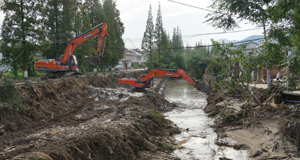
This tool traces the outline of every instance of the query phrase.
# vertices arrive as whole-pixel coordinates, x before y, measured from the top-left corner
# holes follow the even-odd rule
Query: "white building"
[[[126,49],[124,54],[124,58],[120,60],[119,59],[119,63],[115,68],[122,70],[126,69],[130,69],[132,68],[134,64],[139,64],[140,66],[144,64],[147,60],[147,56],[142,53],[144,52],[138,49],[134,49],[132,50]]]

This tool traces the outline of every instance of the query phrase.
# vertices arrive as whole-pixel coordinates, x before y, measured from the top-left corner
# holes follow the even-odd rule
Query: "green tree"
[[[282,59],[282,67],[285,67],[288,72],[290,73],[288,77],[290,86],[295,86],[293,82],[299,74],[300,70],[300,46],[300,34],[299,30],[300,26],[300,16],[299,18],[300,12],[299,8],[300,6],[300,0],[287,1],[281,0],[276,0],[273,4],[268,10],[272,24],[269,33],[270,38],[276,40],[278,43],[272,43],[273,47],[269,47],[267,48],[282,56],[283,53],[287,54],[288,53],[290,54]]]
[[[178,27],[173,29],[173,34],[171,44],[172,49],[177,52],[182,53],[184,49],[183,41],[182,38],[181,31],[178,26],[176,26]]]
[[[148,14],[148,18],[146,24],[146,29],[144,33],[144,35],[142,41],[141,47],[149,56],[149,63],[148,67],[152,69],[153,67],[152,62],[152,56],[154,48],[154,26],[153,22],[152,9],[150,4],[150,8]]]
[[[42,0],[35,1],[27,0],[21,0],[17,1],[9,0],[4,0],[1,7],[5,14],[5,18],[2,25],[2,32],[3,44],[0,51],[3,53],[3,62],[9,63],[13,61],[16,57],[20,56],[11,66],[14,74],[16,75],[19,70],[24,70],[24,77],[27,78],[28,76],[28,70],[32,67],[32,63],[35,53],[40,50],[40,43],[44,38],[44,33],[42,28],[43,16],[43,5]]]
[[[276,43],[267,41],[266,30],[266,25],[270,20],[271,15],[268,12],[269,8],[273,6],[275,0],[253,0],[249,1],[239,0],[225,0],[227,1],[219,0],[213,0],[213,3],[211,7],[215,9],[214,13],[208,15],[207,17],[211,17],[207,21],[217,28],[222,28],[225,30],[230,30],[238,26],[238,21],[243,20],[247,20],[257,25],[258,26],[263,25],[265,37],[265,41],[264,48],[262,51],[264,56],[262,57],[265,61],[264,66],[265,68],[272,69],[274,66],[279,64],[282,59],[283,54],[278,54],[278,52],[269,52],[274,51],[278,48]],[[269,73],[268,76],[268,89],[270,89],[270,84]],[[273,58],[277,56],[281,58]]]
[[[240,0],[213,0],[213,4],[210,6],[215,10],[214,12],[207,15],[208,19],[206,22],[210,22],[213,26],[217,28],[221,28],[225,30],[231,30],[238,26],[238,22],[242,20],[247,20],[257,25],[261,25],[265,23],[269,20],[269,15],[266,10],[270,7],[274,0],[254,0],[250,1]]]
[[[101,3],[100,4],[99,0],[86,0],[85,3],[85,8],[87,8],[87,11],[85,12],[88,12],[89,17],[92,28],[93,27],[103,22],[104,22],[104,18],[103,9]]]
[[[123,41],[122,36],[124,33],[124,25],[121,21],[120,17],[120,13],[118,9],[116,7],[116,2],[113,0],[105,0],[103,4],[103,8],[105,16],[105,19],[107,23],[108,27],[108,33],[106,43],[106,47],[104,52],[104,56],[101,62],[102,66],[107,66],[111,65],[114,66],[118,64],[119,59],[122,59],[124,55],[125,50]]]
[[[74,55],[76,55],[78,60],[80,71],[81,73],[85,73],[92,70],[92,66],[90,65],[89,64],[86,59],[85,56],[92,57],[96,56],[97,52],[95,45],[97,36],[91,39],[90,39],[83,44],[78,46],[74,52]],[[82,5],[77,6],[78,8],[78,12],[76,16],[76,19],[78,19],[74,22],[78,23],[76,26],[77,30],[80,33],[82,33],[90,29],[91,29],[91,24],[88,13],[89,9],[88,5],[89,4],[85,3]]]
[[[47,1],[45,9],[45,19],[44,26],[46,33],[48,41],[49,42],[45,42],[50,44],[50,46],[43,52],[43,56],[47,58],[57,58],[64,53],[66,46],[71,39],[74,38],[73,29],[73,20],[75,17],[75,5],[74,1],[70,0],[50,0],[52,1]]]
[[[163,42],[162,41],[162,37],[164,33],[164,31],[162,19],[161,6],[159,2],[159,5],[157,15],[155,29],[155,37],[154,35],[155,39],[155,42],[158,55],[158,59],[159,69],[161,66],[161,62],[160,64],[161,58],[160,60],[162,46],[161,46]]]
[[[171,49],[170,48],[170,41],[167,36],[166,31],[163,31],[162,34],[159,46],[160,46],[160,54],[158,55],[161,55],[160,59],[159,68],[176,68],[180,65],[177,65],[175,61],[174,63],[173,53]],[[179,62],[181,61],[176,61]]]
[[[199,55],[195,55],[187,59],[187,69],[188,73],[189,73],[194,77],[197,79],[202,79],[206,68],[210,63],[209,59],[203,58],[203,57]]]

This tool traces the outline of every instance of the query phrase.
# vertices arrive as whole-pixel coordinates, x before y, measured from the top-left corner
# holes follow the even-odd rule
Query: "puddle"
[[[176,149],[174,152],[175,155],[183,160],[218,160],[225,157],[231,159],[248,160],[248,154],[246,150],[236,150],[232,148],[228,147],[221,147],[214,144],[214,142],[217,137],[217,135],[210,126],[213,124],[213,119],[208,117],[204,112],[203,109],[207,104],[206,100],[207,96],[203,93],[200,92],[195,89],[189,84],[182,80],[171,81],[167,87],[166,98],[171,102],[179,104],[179,108],[164,114],[177,125],[181,128],[182,132],[181,134],[175,135],[175,137],[178,142],[183,147],[180,149]]]

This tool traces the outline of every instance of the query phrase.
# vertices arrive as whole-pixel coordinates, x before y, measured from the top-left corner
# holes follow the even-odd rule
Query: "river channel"
[[[210,126],[213,125],[213,119],[209,117],[204,113],[203,109],[207,103],[206,101],[207,95],[196,90],[189,84],[183,80],[174,80],[167,86],[166,97],[169,101],[178,104],[178,108],[177,108],[170,112],[165,113],[165,116],[175,123],[182,130],[181,134],[175,135],[177,142],[181,145],[180,149],[176,149],[174,152],[175,155],[183,160],[218,160],[221,158],[225,158],[236,160],[248,160],[248,154],[246,150],[236,150],[232,148],[228,147],[221,147],[215,144],[214,142],[217,137],[217,135],[214,131]]]

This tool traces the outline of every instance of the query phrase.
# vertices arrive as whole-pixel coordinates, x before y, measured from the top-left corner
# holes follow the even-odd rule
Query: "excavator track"
[[[50,73],[46,73],[41,76],[41,80],[55,79],[65,77],[69,77],[77,75],[81,75],[81,73],[77,72],[48,72]]]

